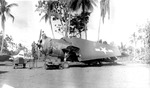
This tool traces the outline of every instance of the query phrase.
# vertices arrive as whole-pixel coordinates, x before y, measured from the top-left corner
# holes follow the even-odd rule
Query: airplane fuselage
[[[62,50],[65,49],[70,46],[73,46],[79,48],[79,52],[81,56],[81,61],[89,60],[94,59],[98,59],[112,57],[121,55],[118,49],[119,48],[113,47],[115,46],[111,46],[108,44],[104,44],[100,43],[87,40],[78,38],[76,38],[72,37],[74,38],[69,38],[53,39],[46,39],[44,45],[43,44],[43,49],[46,53],[48,55],[55,57],[64,57],[64,53],[66,53]]]

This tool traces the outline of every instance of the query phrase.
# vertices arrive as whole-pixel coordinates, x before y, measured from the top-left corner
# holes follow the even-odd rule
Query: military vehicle
[[[23,50],[19,51],[20,52],[16,55],[12,56],[13,60],[13,68],[15,69],[20,65],[22,65],[23,68],[27,67],[26,66],[26,62],[28,61],[25,60],[24,51]]]

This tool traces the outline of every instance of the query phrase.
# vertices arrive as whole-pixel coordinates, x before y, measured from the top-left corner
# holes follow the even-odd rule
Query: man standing
[[[35,67],[34,66],[37,67],[38,52],[37,53],[38,49],[38,48],[35,42],[36,41],[33,41],[32,46],[32,58],[31,59],[29,68],[31,69]],[[31,67],[31,65],[32,65],[32,66]],[[37,66],[35,66],[35,65],[36,65]]]

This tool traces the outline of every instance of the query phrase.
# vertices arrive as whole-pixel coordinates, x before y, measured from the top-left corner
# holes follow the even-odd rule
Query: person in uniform
[[[30,61],[30,67],[29,65],[30,69],[31,69],[35,67],[37,67],[38,54],[38,48],[35,42],[36,41],[33,41],[32,46],[32,57]]]

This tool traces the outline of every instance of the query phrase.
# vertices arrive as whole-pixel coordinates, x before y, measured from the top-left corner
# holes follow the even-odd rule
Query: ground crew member
[[[38,48],[35,42],[35,40],[32,44],[32,57],[30,61],[30,67],[29,65],[30,69],[31,69],[35,67],[36,67],[37,67],[38,54]],[[36,65],[36,66],[35,66],[35,65]]]

